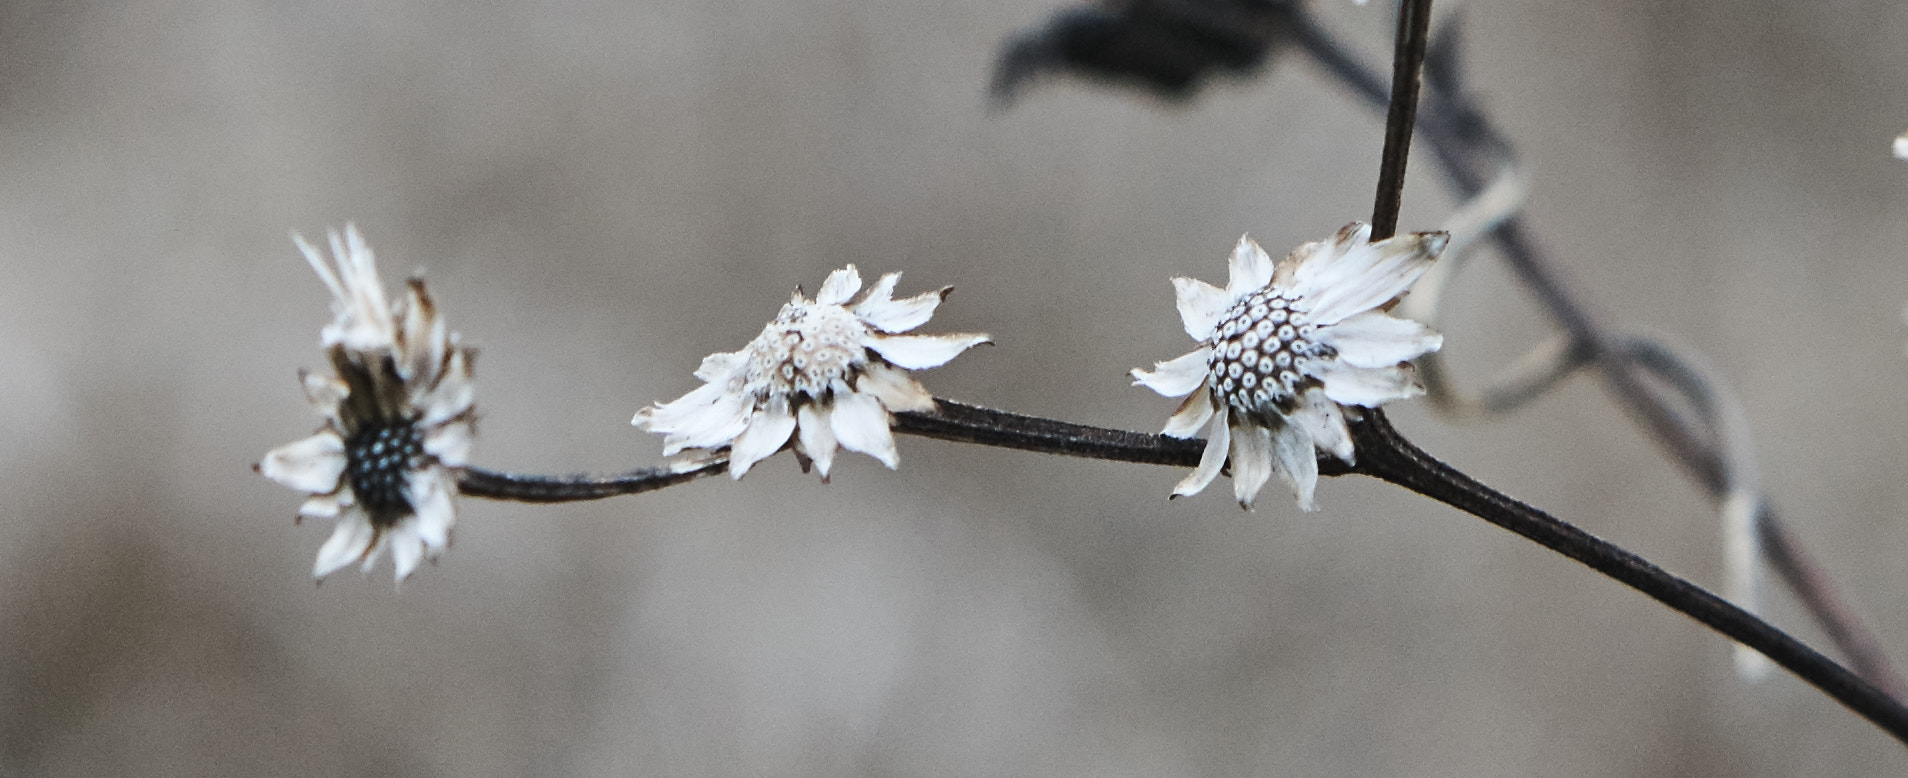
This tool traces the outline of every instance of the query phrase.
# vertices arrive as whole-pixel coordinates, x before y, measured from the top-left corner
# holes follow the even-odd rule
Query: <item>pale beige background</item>
[[[942,395],[1086,422],[1153,429],[1172,404],[1126,383],[1123,370],[1185,352],[1167,277],[1224,278],[1223,253],[1243,230],[1283,248],[1368,213],[1380,127],[1297,59],[1180,110],[1104,90],[1039,89],[1018,110],[989,116],[982,96],[997,41],[1046,17],[1056,0],[940,4],[793,0],[229,3],[20,1],[0,7],[0,688],[0,773],[11,775],[984,775],[1863,776],[1908,770],[1903,748],[1800,682],[1737,683],[1722,640],[1642,597],[1478,521],[1365,479],[1327,481],[1309,516],[1273,499],[1246,515],[1220,493],[1168,504],[1175,472],[904,440],[899,473],[850,457],[827,487],[778,457],[738,484],[712,481],[610,503],[544,508],[464,500],[454,552],[394,592],[387,567],[313,586],[306,573],[328,526],[292,526],[296,496],[251,474],[256,456],[313,428],[294,371],[317,366],[325,294],[285,237],[357,219],[393,277],[424,266],[452,324],[481,348],[482,464],[539,471],[609,470],[656,462],[660,443],[625,423],[640,405],[687,391],[700,356],[741,346],[798,283],[813,289],[831,268],[907,269],[902,291],[956,285],[931,330],[989,330],[999,340],[925,376]],[[1536,183],[1531,219],[1574,286],[1615,322],[1698,346],[1734,380],[1752,416],[1773,494],[1891,647],[1908,663],[1907,333],[1898,316],[1908,292],[1908,166],[1886,152],[1908,121],[1908,5],[1892,2],[1469,3],[1476,83],[1524,151]],[[1404,406],[1400,427],[1479,476],[1705,583],[1719,580],[1716,520],[1592,384],[1582,381],[1508,420],[1461,429]],[[1487,261],[1454,297],[1448,344],[1458,364],[1483,370],[1543,334],[1522,292]],[[1387,31],[1381,7],[1328,2],[1327,18],[1377,55]],[[1406,228],[1433,228],[1450,206],[1424,168],[1407,196]],[[1819,641],[1789,600],[1776,598],[1772,617]]]

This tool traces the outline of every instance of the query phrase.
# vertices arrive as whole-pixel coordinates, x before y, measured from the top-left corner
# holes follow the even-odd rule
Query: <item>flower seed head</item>
[[[1291,487],[1301,506],[1310,510],[1317,476],[1316,451],[1350,462],[1356,456],[1340,404],[1370,407],[1423,392],[1407,361],[1441,346],[1441,336],[1420,324],[1388,315],[1386,305],[1407,289],[1433,262],[1447,240],[1443,233],[1418,233],[1371,243],[1369,227],[1354,222],[1329,241],[1303,244],[1276,266],[1256,243],[1243,237],[1232,255],[1230,280],[1225,290],[1190,278],[1175,279],[1182,323],[1201,347],[1177,359],[1131,373],[1137,382],[1170,397],[1188,397],[1165,427],[1164,434],[1191,438],[1204,428],[1209,442],[1199,467],[1175,488],[1175,496],[1197,494],[1230,463],[1236,499],[1248,508],[1265,482],[1275,474]]]
[[[665,456],[689,449],[716,450],[728,447],[730,476],[740,478],[757,462],[792,444],[805,467],[811,462],[826,481],[837,449],[867,453],[892,468],[899,464],[891,432],[892,412],[931,410],[935,400],[907,371],[939,366],[974,345],[989,341],[985,334],[903,335],[927,321],[948,290],[944,289],[898,300],[891,298],[900,273],[888,273],[856,301],[849,303],[862,283],[853,264],[830,275],[813,301],[798,293],[743,350],[708,356],[695,374],[707,383],[675,401],[645,407],[631,420],[637,427],[665,435]]]

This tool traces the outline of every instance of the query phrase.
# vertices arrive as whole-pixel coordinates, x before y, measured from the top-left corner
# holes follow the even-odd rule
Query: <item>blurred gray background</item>
[[[1225,278],[1224,252],[1248,229],[1276,252],[1369,215],[1380,123],[1296,57],[1181,109],[1109,90],[1055,84],[992,116],[983,91],[1002,37],[1043,20],[1061,0],[994,0],[953,4],[786,0],[522,3],[21,1],[0,6],[0,712],[0,772],[10,775],[1054,775],[1791,776],[1901,773],[1908,756],[1882,733],[1786,674],[1752,687],[1735,680],[1724,641],[1653,602],[1482,522],[1364,478],[1325,481],[1317,514],[1299,514],[1274,491],[1249,515],[1218,492],[1168,503],[1177,472],[902,439],[899,472],[850,456],[825,487],[781,455],[738,483],[714,480],[602,504],[544,507],[462,500],[454,551],[395,591],[386,566],[313,585],[307,572],[329,526],[291,523],[298,496],[250,473],[260,454],[315,427],[294,371],[318,367],[327,295],[286,238],[357,220],[391,280],[424,267],[452,326],[479,347],[480,464],[532,472],[610,471],[659,461],[660,440],[626,424],[641,405],[689,391],[701,355],[743,345],[799,283],[813,290],[833,267],[907,271],[901,292],[957,286],[928,331],[988,330],[997,341],[923,377],[940,395],[1070,420],[1152,430],[1173,408],[1123,373],[1187,351],[1167,277]],[[1887,154],[1908,119],[1908,4],[1885,2],[1469,2],[1474,80],[1530,163],[1533,226],[1575,288],[1615,323],[1696,346],[1738,383],[1776,500],[1885,641],[1908,663],[1907,330],[1908,165]],[[1720,581],[1717,519],[1590,380],[1506,419],[1457,428],[1408,403],[1393,414],[1402,430],[1466,470],[1703,583]],[[1521,291],[1486,257],[1451,298],[1447,350],[1474,381],[1547,331]],[[1387,44],[1386,10],[1331,1],[1321,12],[1376,60]],[[1451,208],[1432,169],[1420,167],[1406,198],[1405,228],[1433,229]],[[1814,643],[1823,640],[1784,594],[1770,615]]]

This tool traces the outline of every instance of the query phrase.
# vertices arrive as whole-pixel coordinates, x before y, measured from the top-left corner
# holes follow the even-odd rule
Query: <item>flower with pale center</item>
[[[367,572],[385,549],[391,550],[397,579],[407,578],[424,558],[436,559],[449,545],[458,473],[467,461],[474,433],[472,354],[446,328],[420,278],[410,279],[406,298],[388,302],[371,251],[353,225],[343,235],[329,233],[333,263],[300,237],[293,236],[302,253],[334,296],[334,319],[320,334],[336,377],[300,373],[308,398],[326,421],[315,435],[270,451],[254,469],[269,479],[311,495],[300,508],[297,516],[336,519],[334,531],[319,551],[313,574],[320,578],[357,561]]]
[[[631,420],[636,427],[665,436],[665,457],[689,449],[729,449],[729,473],[739,480],[755,463],[792,444],[805,470],[811,463],[826,481],[837,448],[868,454],[893,469],[899,461],[891,429],[893,412],[934,410],[934,398],[908,371],[941,366],[974,345],[991,341],[986,334],[903,335],[928,321],[951,287],[897,300],[891,296],[901,273],[888,273],[852,304],[850,300],[863,285],[855,266],[832,272],[812,301],[799,290],[760,334],[741,350],[706,357],[694,375],[707,383],[674,401],[645,407]]]
[[[1315,450],[1353,463],[1355,451],[1340,405],[1371,407],[1423,393],[1409,360],[1441,347],[1441,336],[1420,323],[1391,316],[1385,310],[1434,263],[1449,237],[1444,233],[1413,233],[1371,243],[1369,225],[1354,222],[1328,241],[1305,243],[1276,265],[1250,237],[1243,237],[1231,256],[1229,285],[1223,290],[1193,278],[1173,278],[1184,329],[1201,347],[1182,357],[1131,372],[1136,382],[1169,397],[1187,397],[1162,433],[1188,439],[1204,428],[1209,439],[1199,466],[1175,487],[1174,497],[1196,494],[1208,485],[1229,461],[1236,499],[1246,509],[1274,473],[1291,488],[1301,508],[1312,511],[1318,471]]]

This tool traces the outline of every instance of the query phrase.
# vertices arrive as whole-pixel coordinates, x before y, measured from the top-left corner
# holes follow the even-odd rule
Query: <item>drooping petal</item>
[[[1234,301],[1226,291],[1200,280],[1186,277],[1176,277],[1172,279],[1175,289],[1177,306],[1185,330],[1194,340],[1203,342],[1211,336],[1219,322],[1220,317]]]
[[[815,297],[814,302],[823,305],[843,305],[861,288],[861,281],[857,269],[852,263],[843,268],[832,272],[827,278]]]
[[[823,480],[828,478],[834,456],[839,444],[831,428],[832,412],[818,403],[805,403],[797,411],[797,423],[798,440],[805,454],[813,462]]]
[[[387,532],[385,542],[391,550],[396,580],[402,581],[408,578],[418,567],[423,555],[423,547],[415,532],[408,527],[401,526]]]
[[[978,344],[992,342],[988,335],[977,333],[955,333],[940,335],[886,335],[875,333],[862,340],[865,346],[875,351],[894,365],[911,370],[929,368],[943,365],[966,350]]]
[[[1242,236],[1229,260],[1229,279],[1226,291],[1229,298],[1235,301],[1261,289],[1272,281],[1274,274],[1274,263],[1262,248],[1248,236]],[[1194,337],[1203,339],[1203,335]]]
[[[855,306],[853,312],[876,329],[890,333],[907,332],[928,321],[952,287],[944,288],[897,300],[882,299],[878,301],[871,298]],[[899,273],[884,277],[884,281]]]
[[[841,447],[874,457],[891,469],[898,468],[898,456],[891,430],[892,419],[887,411],[872,396],[838,390],[835,396],[835,406],[831,415],[831,428]]]
[[[876,362],[867,364],[855,390],[872,395],[891,412],[910,411],[935,411],[936,405],[933,395],[906,371]]]
[[[360,512],[346,515],[338,521],[332,534],[319,550],[313,571],[314,577],[321,579],[346,566],[366,558],[378,534],[367,517]]]
[[[1153,372],[1137,368],[1130,371],[1136,385],[1143,385],[1166,397],[1181,397],[1196,390],[1208,377],[1211,352],[1210,348],[1203,347],[1169,361],[1156,363]]]
[[[1432,266],[1448,239],[1445,233],[1416,233],[1396,236],[1374,244],[1368,243],[1369,227],[1360,224],[1351,241],[1314,251],[1295,269],[1293,290],[1309,303],[1310,322],[1321,326],[1334,324],[1354,314],[1380,306],[1401,294]]]
[[[315,494],[331,493],[338,489],[340,478],[346,466],[343,441],[335,432],[328,430],[304,439],[274,449],[266,454],[256,468],[260,474],[286,487]]]
[[[437,556],[448,544],[449,532],[455,522],[455,510],[452,496],[456,488],[454,477],[446,469],[435,467],[411,472],[407,478],[408,498],[413,508],[413,516],[404,522],[414,528],[415,535],[432,557]],[[400,568],[399,579],[409,575]]]
[[[1242,508],[1249,509],[1258,493],[1270,478],[1275,467],[1272,436],[1271,431],[1257,424],[1245,423],[1232,430],[1232,436],[1230,460],[1235,497]]]
[[[1276,469],[1281,478],[1292,491],[1301,510],[1312,511],[1317,509],[1314,497],[1318,474],[1315,446],[1310,435],[1303,427],[1293,424],[1288,424],[1275,431],[1270,431],[1270,448],[1276,464]]]
[[[1331,361],[1323,361],[1307,371],[1322,380],[1324,392],[1333,400],[1342,404],[1376,408],[1384,403],[1423,394],[1424,390],[1410,363],[1382,368],[1358,368]]]
[[[1170,417],[1161,434],[1182,439],[1192,437],[1202,426],[1207,424],[1215,412],[1215,403],[1202,384],[1201,388],[1188,395],[1174,414]]]
[[[796,419],[784,398],[774,397],[748,420],[746,428],[731,442],[730,473],[733,479],[740,479],[757,462],[779,451],[789,440],[796,426]]]
[[[1212,417],[1207,444],[1198,467],[1174,486],[1173,497],[1191,496],[1201,491],[1217,477],[1226,464],[1229,456],[1231,435],[1228,409],[1221,408]]]
[[[1421,323],[1392,316],[1381,311],[1372,310],[1352,315],[1334,325],[1318,328],[1318,340],[1336,350],[1338,359],[1354,367],[1367,368],[1387,367],[1416,358],[1441,347],[1443,336]]]
[[[1291,420],[1304,428],[1317,448],[1349,464],[1355,463],[1354,445],[1340,407],[1328,398],[1323,391],[1315,388],[1308,390],[1299,410],[1291,416]]]
[[[424,436],[423,445],[425,451],[437,458],[439,462],[451,467],[462,467],[467,463],[474,436],[473,426],[467,419],[447,423],[428,429]]]

